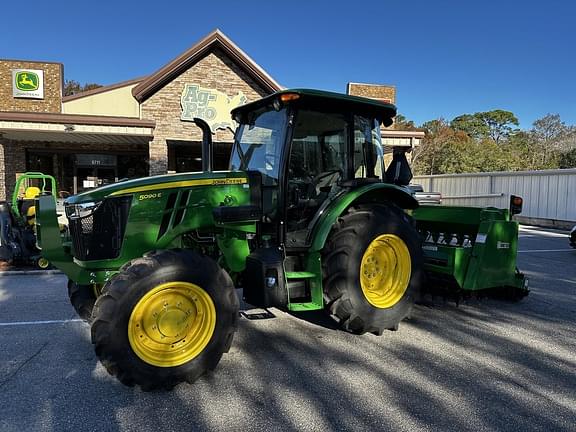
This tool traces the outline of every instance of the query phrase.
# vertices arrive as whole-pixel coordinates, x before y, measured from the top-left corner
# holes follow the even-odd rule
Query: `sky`
[[[576,125],[576,2],[569,0],[396,1],[299,1],[155,1],[92,1],[29,0],[3,3],[0,31],[0,58],[63,62],[65,79],[108,85],[153,73],[217,27],[283,86],[315,88],[345,93],[348,82],[396,85],[398,111],[417,124],[441,117],[449,120],[461,114],[500,109],[512,111],[519,119],[522,129],[530,128],[533,121],[549,113],[558,113],[566,124]]]

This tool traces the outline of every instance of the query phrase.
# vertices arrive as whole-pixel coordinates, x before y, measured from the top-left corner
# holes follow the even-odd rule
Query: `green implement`
[[[510,211],[505,209],[444,206],[421,206],[412,213],[423,242],[424,267],[430,281],[447,291],[472,292],[494,289],[500,289],[518,299],[528,294],[527,279],[517,270],[516,261],[518,242],[518,223],[510,219]]]

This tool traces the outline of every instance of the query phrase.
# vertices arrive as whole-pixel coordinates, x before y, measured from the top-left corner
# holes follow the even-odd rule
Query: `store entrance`
[[[87,190],[113,183],[118,182],[117,156],[104,154],[78,154],[75,156],[74,183],[74,194],[83,192]]]
[[[41,172],[52,175],[56,178],[58,186],[58,196],[63,198],[95,188],[123,180],[144,177],[148,175],[148,155],[144,150],[113,154],[91,153],[77,153],[60,149],[49,150],[43,149],[26,149],[26,170]]]

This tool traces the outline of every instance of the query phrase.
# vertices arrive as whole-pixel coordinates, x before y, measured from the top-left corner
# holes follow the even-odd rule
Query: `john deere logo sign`
[[[19,90],[26,91],[34,91],[38,89],[39,85],[39,78],[37,74],[33,72],[18,72],[16,75],[16,86]]]
[[[218,129],[235,128],[235,122],[232,120],[230,112],[234,108],[247,102],[247,97],[241,92],[235,96],[231,97],[217,90],[204,88],[193,84],[186,84],[182,93],[181,100],[182,113],[181,114],[181,119],[187,121],[193,121],[194,118],[200,118],[206,121],[214,133]]]
[[[44,97],[43,90],[43,70],[28,70],[18,69],[16,70],[12,70],[13,88],[13,96],[20,98],[30,98],[41,99]]]

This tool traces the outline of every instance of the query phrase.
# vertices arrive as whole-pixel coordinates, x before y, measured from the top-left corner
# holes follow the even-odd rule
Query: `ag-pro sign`
[[[230,112],[234,108],[247,102],[247,98],[241,91],[235,96],[229,97],[222,92],[212,89],[204,88],[194,84],[186,84],[182,93],[181,100],[182,113],[181,114],[181,120],[191,121],[195,118],[200,118],[207,122],[213,133],[218,129],[235,128],[235,122],[232,120]]]

